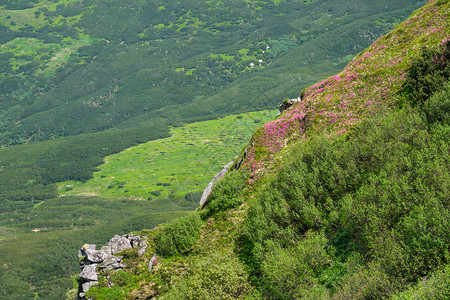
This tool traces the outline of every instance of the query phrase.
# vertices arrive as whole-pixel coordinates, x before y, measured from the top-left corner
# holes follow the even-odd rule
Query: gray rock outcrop
[[[214,178],[208,185],[205,189],[200,200],[200,207],[201,207],[207,202],[208,198],[211,193],[213,187],[216,181],[217,181],[221,178],[228,172],[231,165],[232,165],[233,161],[232,161],[223,167],[223,168],[220,172],[216,174]]]
[[[143,256],[147,248],[148,244],[147,245],[147,241],[148,240],[144,239],[140,241],[139,242],[139,247],[138,256],[141,257]]]
[[[120,269],[121,269],[126,266],[125,265],[121,263],[123,256],[107,256],[99,265],[99,269],[103,270]]]
[[[79,275],[79,299],[85,299],[85,296],[90,287],[98,283],[98,270],[120,270],[126,266],[122,263],[123,256],[117,256],[116,254],[128,249],[137,248],[139,256],[143,256],[147,247],[147,238],[129,234],[122,236],[116,235],[104,246],[100,250],[96,250],[96,245],[92,244],[86,244],[82,246],[78,252],[78,257],[80,261],[81,271]]]
[[[279,107],[279,113],[280,113],[288,108],[294,104],[300,102],[301,100],[301,98],[299,97],[297,98],[291,99],[287,99],[282,102]]]
[[[89,289],[91,286],[98,283],[98,281],[88,281],[81,284],[81,290],[79,294],[80,298],[84,298],[85,294]]]
[[[107,244],[111,249],[111,254],[113,255],[128,249],[132,248],[131,241],[132,238],[136,238],[132,235],[130,238],[123,236],[115,235]]]
[[[84,266],[79,276],[81,280],[88,281],[96,281],[98,280],[97,269],[96,271],[97,264],[89,264]]]

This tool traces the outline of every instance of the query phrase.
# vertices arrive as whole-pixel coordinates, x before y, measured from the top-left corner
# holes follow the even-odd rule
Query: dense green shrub
[[[413,283],[448,263],[450,233],[448,200],[450,176],[448,166],[449,158],[447,137],[442,132],[448,132],[448,111],[440,111],[446,104],[446,92],[442,92],[424,104],[427,116],[432,116],[430,120],[439,121],[440,130],[429,130],[429,126],[416,110],[407,109],[363,121],[354,127],[348,134],[333,138],[315,137],[293,149],[291,160],[256,193],[256,200],[250,209],[245,228],[249,245],[245,248],[244,261],[251,262],[254,272],[267,296],[274,294],[279,298],[296,298],[291,289],[281,289],[293,276],[284,279],[283,274],[295,271],[295,248],[303,241],[305,232],[324,232],[327,240],[327,245],[336,250],[328,253],[337,266],[339,262],[344,266],[349,265],[352,258],[356,255],[362,258],[353,269],[342,272],[328,264],[319,265],[318,272],[303,283],[317,292],[316,285],[322,282],[332,293],[334,288],[319,279],[326,273],[334,274],[334,284],[342,298],[376,298],[390,296],[407,283]],[[305,273],[314,270],[309,264],[299,268]],[[302,282],[295,282],[291,286],[300,286]],[[300,281],[302,276],[295,275]]]
[[[357,266],[354,270],[349,270],[350,272],[346,274],[348,275],[343,277],[336,292],[333,296],[333,299],[380,299],[385,298],[394,292],[398,285],[393,278],[388,276],[381,265],[377,263],[371,263],[366,267]]]
[[[252,292],[252,288],[248,281],[248,275],[244,267],[233,254],[215,252],[194,263],[194,266],[189,277],[179,285],[174,287],[164,298],[177,300],[184,299],[243,299]]]
[[[266,254],[261,269],[264,285],[266,292],[271,298],[280,299],[298,299],[304,297],[309,297],[313,294],[317,296],[326,293],[326,289],[320,289],[317,278],[322,270],[331,264],[331,259],[326,250],[327,244],[327,240],[325,237],[313,232],[309,232],[304,239],[302,239],[294,245],[287,248],[283,248],[276,246]]]
[[[426,47],[422,49],[422,55],[414,59],[411,66],[408,71],[405,83],[402,92],[413,105],[423,105],[428,98],[434,93],[442,88],[444,84],[450,77],[450,41],[447,41],[440,45],[439,49],[430,48]]]
[[[161,227],[162,227],[155,237],[156,248],[156,252],[161,255],[168,256],[178,254],[183,254],[189,252],[194,244],[198,239],[200,234],[199,231],[202,222],[198,214],[194,214],[178,219],[173,222]]]
[[[435,94],[426,102],[424,106],[424,110],[426,114],[427,120],[430,123],[440,122],[444,124],[450,124],[450,114],[448,113],[450,110],[450,80],[441,92]]]
[[[216,182],[209,197],[208,201],[205,207],[206,209],[204,213],[205,216],[209,216],[221,211],[225,211],[229,209],[238,207],[243,201],[242,197],[239,196],[245,184],[245,174],[241,172],[235,171],[231,172],[227,173],[225,177]]]
[[[447,206],[436,199],[429,199],[427,206],[419,205],[411,210],[408,215],[404,216],[397,225],[397,232],[399,236],[399,240],[404,242],[405,253],[408,253],[408,268],[415,273],[424,276],[428,275],[437,266],[443,265],[450,260],[450,254],[448,246],[450,239],[450,212]]]
[[[444,300],[450,298],[450,264],[448,264],[441,270],[436,271],[433,275],[428,278],[425,278],[419,281],[416,285],[411,287],[407,290],[401,293],[395,295],[390,299],[395,300],[424,299]]]

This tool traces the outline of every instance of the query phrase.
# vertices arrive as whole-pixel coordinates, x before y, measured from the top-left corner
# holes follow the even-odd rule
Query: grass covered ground
[[[66,181],[59,184],[58,189],[61,196],[71,195],[92,196],[111,198],[124,198],[142,200],[157,198],[172,198],[183,197],[186,193],[203,190],[214,175],[240,151],[248,142],[251,135],[257,127],[275,117],[277,112],[273,110],[234,115],[220,119],[200,122],[189,124],[183,127],[175,127],[171,129],[171,137],[148,142],[107,157],[104,164],[98,167],[99,171],[95,172],[93,178],[84,183],[79,181]]]

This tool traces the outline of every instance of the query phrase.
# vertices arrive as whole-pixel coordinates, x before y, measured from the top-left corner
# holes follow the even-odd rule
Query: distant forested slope
[[[101,131],[109,128],[134,126],[142,121],[161,116],[174,123],[211,118],[245,110],[256,110],[271,107],[281,101],[280,97],[296,96],[302,88],[340,69],[355,55],[425,2],[416,0],[376,1],[349,0],[345,1],[240,1],[234,0],[225,2],[188,0],[182,1],[78,0],[29,0],[17,1],[7,0],[2,2],[0,15],[0,145],[8,145]]]

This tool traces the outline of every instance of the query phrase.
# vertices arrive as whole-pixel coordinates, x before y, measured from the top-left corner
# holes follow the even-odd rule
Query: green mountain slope
[[[409,14],[421,1],[396,1],[387,6],[383,2],[369,3],[354,0],[345,2],[295,1],[256,1],[219,3],[190,1],[181,3],[133,1],[42,1],[5,1],[0,11],[1,37],[0,108],[0,145],[9,147],[0,150],[0,211],[8,212],[56,196],[54,183],[69,180],[85,181],[91,178],[96,167],[102,163],[104,157],[121,151],[136,144],[169,136],[169,125],[179,126],[192,121],[215,119],[229,114],[274,107],[285,97],[294,97],[304,87],[341,69],[357,52]],[[46,143],[30,143],[49,139],[54,140]],[[17,144],[29,143],[23,147]]]
[[[205,206],[191,216],[143,233],[153,242],[143,259],[127,251],[128,266],[124,270],[103,272],[99,281],[87,294],[95,299],[122,298],[145,299],[156,297],[167,299],[405,299],[445,299],[449,297],[450,254],[449,159],[450,58],[449,1],[430,1],[409,18],[360,54],[340,73],[304,90],[301,101],[293,105],[274,120],[258,129],[247,148],[235,162],[235,168],[216,184]],[[158,256],[151,272],[146,268],[154,252]]]
[[[12,299],[39,297],[60,300],[70,283],[68,277],[79,268],[73,260],[72,250],[85,242],[103,243],[114,234],[151,227],[183,215],[196,207],[197,194],[180,192],[180,197],[147,201],[114,200],[83,195],[58,198],[55,182],[75,179],[80,186],[91,178],[105,157],[146,141],[170,137],[170,126],[181,126],[195,121],[215,119],[226,115],[274,107],[286,97],[296,97],[301,89],[340,70],[360,51],[397,24],[426,1],[407,0],[370,2],[357,0],[335,1],[170,1],[26,0],[16,1],[4,0],[0,5],[0,186],[0,256],[4,258],[0,274],[0,292]],[[134,184],[121,189],[121,182],[112,182],[115,190],[133,199]],[[176,172],[162,173],[167,178]]]

